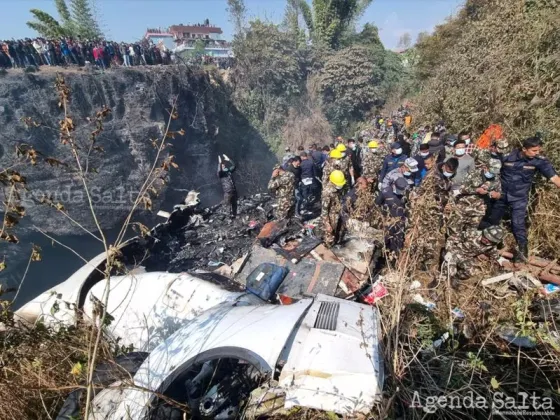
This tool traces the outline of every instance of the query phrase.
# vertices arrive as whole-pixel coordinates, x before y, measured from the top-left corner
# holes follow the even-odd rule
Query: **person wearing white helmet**
[[[414,181],[416,174],[419,170],[418,166],[418,162],[413,158],[407,158],[402,166],[394,169],[387,174],[381,183],[381,191],[382,191],[390,186],[399,178],[405,178],[408,182],[410,179],[409,185],[414,185]]]

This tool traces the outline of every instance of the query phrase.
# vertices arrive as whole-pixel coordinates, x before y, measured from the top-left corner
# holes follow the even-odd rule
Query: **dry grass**
[[[0,388],[0,418],[10,420],[55,418],[60,407],[70,392],[80,388],[85,388],[88,354],[91,350],[89,344],[96,331],[88,327],[77,327],[63,328],[57,331],[40,324],[33,327],[11,326],[0,334],[0,363],[1,367]],[[102,362],[113,357],[107,344],[103,343],[99,351],[99,357]],[[10,325],[9,312],[5,310],[2,323]]]

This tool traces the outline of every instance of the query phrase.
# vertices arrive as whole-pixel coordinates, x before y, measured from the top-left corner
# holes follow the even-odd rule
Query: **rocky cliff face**
[[[112,111],[97,142],[105,151],[94,155],[89,163],[98,171],[88,178],[96,212],[104,228],[111,230],[118,227],[130,209],[130,201],[143,182],[156,153],[150,139],[161,138],[169,117],[168,111],[173,98],[177,97],[178,118],[171,123],[171,130],[185,129],[185,135],[171,140],[171,147],[165,152],[174,155],[179,168],[170,172],[169,183],[154,200],[153,212],[161,206],[168,207],[182,200],[189,189],[200,190],[203,204],[213,204],[221,200],[221,187],[216,176],[217,153],[225,153],[239,165],[236,180],[241,194],[252,192],[265,186],[275,158],[262,139],[231,103],[227,87],[217,74],[176,66],[170,67],[138,69],[119,69],[97,74],[82,72],[65,73],[64,77],[71,91],[70,113],[77,127],[77,137],[86,142],[88,134],[94,127],[86,120],[106,105]],[[62,202],[72,217],[88,229],[95,229],[79,177],[67,167],[51,167],[42,161],[44,157],[52,157],[70,164],[73,160],[68,148],[59,141],[58,122],[62,116],[54,86],[55,74],[43,73],[34,74],[12,73],[0,78],[0,169],[15,165],[27,177],[30,193],[22,199],[28,213],[16,232],[22,244],[32,239],[33,224],[54,235],[80,235],[80,230],[52,208],[39,204],[36,200],[49,194],[54,200]],[[35,167],[15,157],[15,147],[23,143],[31,145],[43,155]],[[0,254],[14,254],[16,247],[1,243]],[[22,121],[26,116],[39,123],[39,127],[27,127]],[[140,217],[149,218],[149,213],[143,212]]]

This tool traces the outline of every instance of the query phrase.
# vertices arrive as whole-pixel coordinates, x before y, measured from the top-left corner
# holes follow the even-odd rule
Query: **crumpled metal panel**
[[[342,415],[368,414],[376,402],[381,400],[384,377],[383,360],[381,355],[379,314],[376,307],[338,299],[323,295],[319,295],[305,317],[288,351],[289,355],[280,376],[279,385],[286,391],[285,408],[300,406],[335,412]],[[339,302],[339,312],[335,330],[314,329],[321,306],[325,302]]]

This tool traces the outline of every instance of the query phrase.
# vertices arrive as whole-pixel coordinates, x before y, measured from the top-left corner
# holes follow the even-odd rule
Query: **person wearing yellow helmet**
[[[377,140],[371,140],[368,144],[368,148],[364,152],[362,158],[362,176],[366,178],[368,182],[372,183],[376,182],[383,163],[383,156],[380,152],[381,147]]]
[[[323,239],[324,243],[327,248],[331,247],[340,239],[342,228],[342,222],[341,217],[343,190],[346,184],[346,178],[343,172],[339,170],[334,170],[329,174],[328,183],[324,185],[321,202],[321,220],[323,232]]]
[[[329,154],[329,157],[333,159],[342,159],[343,157],[342,153],[338,149],[334,148],[336,149],[331,150]]]
[[[325,163],[323,169],[323,173],[321,182],[323,186],[327,185],[329,181],[329,177],[332,171],[336,170],[336,169],[340,170],[343,166],[344,162],[343,161],[343,156],[341,152],[336,148],[329,152],[329,159]]]
[[[334,184],[337,189],[342,189],[346,184],[346,179],[342,171],[338,170],[335,170],[330,174],[329,179],[332,184]]]

